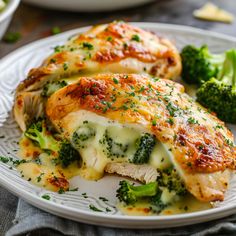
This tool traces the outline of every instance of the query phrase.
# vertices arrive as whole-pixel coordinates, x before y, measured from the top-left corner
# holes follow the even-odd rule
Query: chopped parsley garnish
[[[129,94],[129,96],[135,97],[135,92],[131,92],[127,94]]]
[[[69,191],[78,191],[78,187],[77,187],[73,189],[69,189]]]
[[[39,182],[42,180],[42,175],[43,177],[44,173],[42,173],[36,178],[38,183]]]
[[[109,200],[104,197],[99,197],[99,199],[105,202],[106,202],[108,201]]]
[[[178,111],[178,107],[177,107],[170,102],[169,102],[166,107],[169,112],[170,116],[175,116],[176,115],[176,111]]]
[[[138,42],[142,41],[141,40],[139,35],[135,34],[134,36],[133,34],[131,40]]]
[[[106,212],[111,212],[111,211],[107,206],[106,208]]]
[[[28,162],[24,159],[20,160],[14,160],[16,161],[12,160],[13,165],[17,166],[23,163],[24,163]]]
[[[46,200],[50,200],[51,197],[47,194],[45,194],[41,197]]]
[[[185,206],[184,209],[186,212],[188,210],[188,206]]]
[[[62,188],[61,187],[58,191],[59,194],[64,194],[65,192],[66,191]]]
[[[65,46],[58,46],[60,45],[56,46],[54,49],[54,52],[57,53],[61,52],[64,47]]]
[[[0,161],[4,163],[8,163],[9,162],[9,158],[1,156],[0,157]]]
[[[165,121],[171,125],[175,124],[174,123],[174,120],[171,118],[169,118]]]
[[[42,163],[40,157],[38,157],[34,159],[34,162],[39,165],[43,164]]]
[[[145,91],[145,87],[143,86],[139,89],[138,93],[139,91],[140,93],[144,91]]]
[[[114,78],[113,77],[113,81],[116,85],[117,84],[119,83],[118,79]]]
[[[123,46],[125,50],[128,48],[128,44],[127,43],[123,43]]]
[[[153,119],[152,122],[152,126],[156,126],[157,123],[155,119]]]
[[[55,35],[61,33],[61,29],[58,27],[56,26],[52,28],[51,31],[53,35]]]
[[[51,58],[50,61],[50,63],[55,63],[56,61],[56,59],[55,58]]]
[[[111,36],[108,36],[107,39],[107,41],[111,42],[113,39]]]
[[[103,211],[99,209],[92,204],[90,204],[89,207],[91,210],[98,212],[103,212]]]
[[[192,165],[192,163],[191,162],[187,162],[187,166],[191,167]]]
[[[15,43],[21,38],[21,34],[18,32],[8,32],[8,34],[7,32],[3,38],[3,41],[7,43]]]
[[[68,64],[66,63],[64,63],[63,66],[64,71],[66,71],[68,68]]]
[[[227,139],[225,139],[225,140],[228,145],[233,147],[234,145],[234,144],[231,140]]]
[[[125,104],[123,104],[120,108],[124,110],[128,110],[130,108]]]
[[[82,45],[82,47],[89,50],[93,50],[93,48],[94,48],[92,44],[87,42],[83,42]]]
[[[199,123],[195,118],[191,117],[189,118],[188,119],[188,123],[191,124],[199,124]]]

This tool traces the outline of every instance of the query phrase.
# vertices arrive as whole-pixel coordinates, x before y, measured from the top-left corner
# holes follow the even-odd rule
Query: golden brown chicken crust
[[[190,173],[211,173],[219,171],[223,171],[228,168],[235,169],[235,148],[233,145],[233,135],[216,116],[210,114],[207,110],[196,103],[188,95],[184,93],[184,89],[181,85],[169,80],[159,80],[150,78],[146,76],[136,75],[107,74],[90,77],[83,77],[79,78],[77,83],[68,86],[58,91],[49,98],[46,107],[46,112],[52,123],[56,125],[59,130],[64,128],[60,126],[60,120],[68,114],[81,109],[91,111],[107,118],[115,120],[121,123],[134,124],[140,124],[155,134],[158,140],[167,145],[178,163],[183,169]]]
[[[119,73],[144,73],[151,74],[155,76],[167,79],[175,79],[180,75],[181,69],[181,60],[178,52],[175,46],[170,41],[166,39],[123,22],[114,22],[107,25],[101,25],[95,26],[86,32],[69,39],[66,44],[55,48],[55,53],[47,58],[41,66],[30,71],[27,78],[17,89],[18,92],[22,90],[29,91],[41,88],[47,81],[62,78],[66,76],[77,75],[81,74],[102,72]]]

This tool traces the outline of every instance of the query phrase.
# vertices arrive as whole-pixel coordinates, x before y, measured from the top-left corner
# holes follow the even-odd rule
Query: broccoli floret
[[[185,82],[191,84],[200,84],[203,82],[207,81],[213,77],[217,77],[221,71],[223,63],[225,59],[225,54],[212,54],[209,50],[207,46],[205,45],[199,48],[195,47],[191,45],[186,45],[183,49],[181,53],[182,63],[183,68],[182,71],[182,77]]]
[[[47,130],[46,126],[46,122],[43,120],[37,122],[32,124],[25,132],[24,135],[38,144],[41,149],[47,152],[52,152],[57,155],[63,167],[67,167],[70,164],[76,160],[78,160],[79,156],[78,152],[74,149],[68,141],[64,139],[60,140],[56,140],[51,133]]]
[[[122,181],[120,181],[119,185],[120,185],[119,189],[117,191],[117,198],[122,202],[126,203],[127,205],[131,205],[138,201],[140,198],[151,197],[156,195],[158,188],[157,182],[152,182],[144,185],[136,186],[133,185],[128,182],[129,181],[124,180]]]
[[[79,155],[78,153],[67,140],[65,142],[65,140],[62,142],[61,143],[59,151],[59,158],[63,167],[67,167],[68,166],[75,161],[78,160]]]
[[[220,74],[215,78],[214,77],[205,83],[201,85],[197,92],[197,101],[201,104],[217,114],[218,117],[225,122],[236,123],[236,50],[233,49],[226,52],[226,58],[224,62],[223,67]]]
[[[48,97],[50,96],[58,90],[66,86],[67,86],[67,82],[63,80],[61,81],[56,81],[45,84],[42,91],[41,95],[44,97]]]
[[[151,183],[139,186],[135,186],[126,181],[127,180],[120,181],[120,186],[117,192],[117,196],[120,202],[124,202],[127,205],[134,205],[137,203],[143,202],[149,204],[152,211],[156,213],[160,213],[163,209],[167,207],[173,203],[180,200],[180,198],[186,195],[187,191],[180,177],[177,173],[175,169],[173,167],[160,171],[159,172],[159,176],[156,182],[151,182]]]
[[[172,167],[159,171],[159,175],[157,179],[157,181],[159,186],[167,188],[169,192],[175,192],[175,195],[182,196],[184,196],[187,192],[186,188],[182,180],[176,170]]]
[[[163,192],[159,187],[157,191],[157,192],[154,196],[149,199],[150,204],[152,209],[155,213],[159,213],[168,206],[168,204],[163,202],[162,197]]]
[[[148,163],[151,153],[156,143],[156,139],[154,135],[147,133],[145,133],[145,134],[141,136],[141,138],[136,141],[136,145],[137,149],[131,162],[137,164],[141,164]]]
[[[28,138],[34,141],[38,144],[41,149],[45,150],[49,150],[53,151],[58,152],[60,148],[60,145],[58,141],[56,140],[55,139],[47,129],[46,127],[46,123],[44,120],[40,120],[42,121],[39,121],[30,125],[28,129],[25,131],[24,135]]]

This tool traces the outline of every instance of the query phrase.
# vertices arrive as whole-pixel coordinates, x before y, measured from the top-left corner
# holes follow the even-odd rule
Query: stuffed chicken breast
[[[104,74],[90,77],[78,77],[76,82],[61,89],[51,95],[46,104],[46,112],[47,116],[59,133],[68,140],[80,154],[82,159],[81,174],[86,179],[98,179],[102,177],[105,169],[111,173],[119,173],[125,175],[137,176],[137,172],[132,171],[133,165],[148,165],[157,169],[162,169],[172,165],[177,171],[189,192],[201,201],[215,201],[224,199],[224,194],[229,184],[230,174],[235,168],[235,151],[232,134],[217,117],[210,113],[185,93],[182,85],[169,80],[157,79],[142,75],[126,74]],[[138,170],[140,176],[135,179],[143,178],[143,182],[153,182],[148,180],[152,177],[143,177],[148,173],[152,176],[153,172],[152,168],[143,172]],[[116,163],[131,163],[126,165]]]
[[[43,113],[43,103],[55,88],[59,88],[72,83],[77,76],[89,75],[99,73],[128,73],[149,74],[159,78],[170,79],[174,79],[178,77],[181,71],[181,62],[180,57],[176,48],[169,40],[138,28],[123,22],[113,22],[113,23],[95,26],[90,29],[86,32],[72,37],[63,45],[57,46],[53,54],[46,58],[41,66],[30,71],[26,79],[17,88],[14,110],[16,119],[22,130],[25,130],[27,125],[33,117],[38,117],[39,113]]]

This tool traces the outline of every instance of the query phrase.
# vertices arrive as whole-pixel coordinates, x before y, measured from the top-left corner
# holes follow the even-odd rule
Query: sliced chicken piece
[[[15,99],[14,110],[14,112],[15,118],[22,131],[25,131],[27,127],[33,120],[43,116],[44,112],[44,105],[43,98],[41,95],[41,91],[34,91],[32,92],[23,92],[17,95]]]
[[[155,182],[157,180],[158,174],[157,170],[153,167],[149,165],[137,165],[129,163],[108,163],[105,168],[105,172],[112,174],[115,173],[119,175],[129,177],[135,180],[145,183]]]

